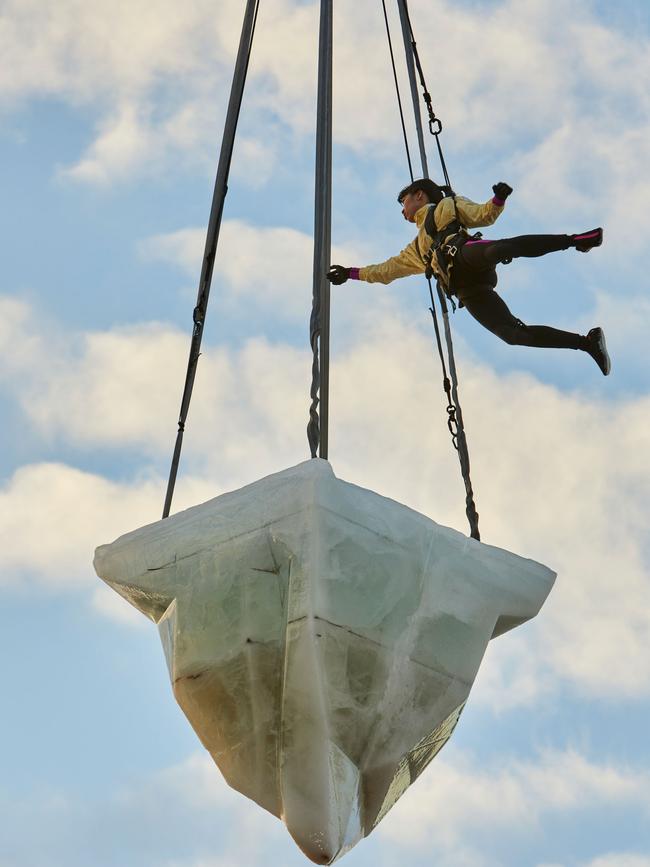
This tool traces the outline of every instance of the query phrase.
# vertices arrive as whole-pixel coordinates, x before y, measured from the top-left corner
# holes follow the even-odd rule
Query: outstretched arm
[[[505,201],[512,192],[512,188],[503,181],[493,185],[494,197],[484,204],[478,204],[462,197],[456,197],[456,206],[462,224],[468,228],[481,227],[493,224],[503,211]]]
[[[337,265],[332,266],[327,273],[327,277],[334,285],[339,285],[349,279],[357,279],[371,283],[377,282],[387,284],[401,277],[424,272],[425,266],[418,252],[415,239],[396,256],[390,258],[384,262],[359,268],[348,268]]]

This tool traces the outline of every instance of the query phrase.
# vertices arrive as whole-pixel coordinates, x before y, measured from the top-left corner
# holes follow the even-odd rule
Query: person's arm
[[[327,273],[327,278],[338,286],[348,279],[356,279],[371,283],[377,282],[387,284],[398,278],[424,272],[425,266],[418,252],[415,239],[397,255],[390,258],[384,262],[359,268],[357,267],[346,268],[342,266],[332,266]]]
[[[484,204],[477,204],[463,197],[456,197],[456,206],[462,224],[468,228],[481,227],[493,224],[503,211],[505,201],[512,191],[511,187],[502,181],[493,186],[494,197]]]

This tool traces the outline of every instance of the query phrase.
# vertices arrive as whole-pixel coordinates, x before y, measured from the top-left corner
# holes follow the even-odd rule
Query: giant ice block
[[[328,462],[315,458],[136,531],[96,550],[95,565],[99,577],[158,624],[175,697],[228,783],[282,820],[303,852],[316,863],[329,864],[371,831],[450,737],[462,710],[489,640],[536,615],[556,578],[547,567],[461,535],[396,502],[336,478]]]

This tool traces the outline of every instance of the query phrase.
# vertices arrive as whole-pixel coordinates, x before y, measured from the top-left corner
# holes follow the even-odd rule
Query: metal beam
[[[330,287],[325,275],[330,263],[331,241],[332,107],[332,23],[333,15],[332,0],[321,0],[320,15],[318,79],[316,145],[314,243],[313,276],[313,302],[310,329],[310,339],[313,355],[310,419],[308,426],[308,438],[312,457],[328,458],[329,380],[330,301]],[[320,402],[320,415],[317,409]]]

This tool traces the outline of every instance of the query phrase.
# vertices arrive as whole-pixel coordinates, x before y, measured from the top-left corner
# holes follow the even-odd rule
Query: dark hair
[[[401,204],[407,195],[420,191],[424,192],[430,202],[436,204],[442,200],[448,194],[453,194],[449,187],[445,186],[440,186],[429,178],[424,178],[415,180],[401,190],[398,195],[397,200]]]

